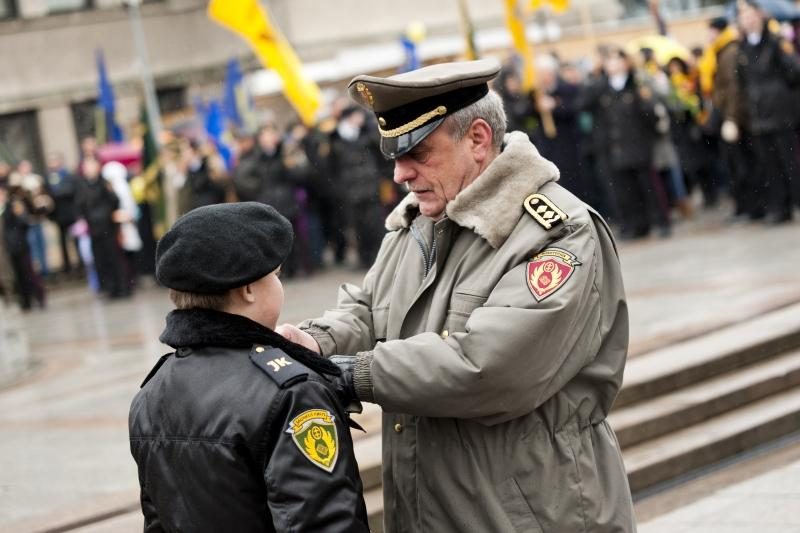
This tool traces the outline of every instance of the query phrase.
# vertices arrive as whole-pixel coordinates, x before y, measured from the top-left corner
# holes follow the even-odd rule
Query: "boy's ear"
[[[256,297],[251,284],[247,284],[239,289],[241,298],[246,302],[251,304],[255,302]]]

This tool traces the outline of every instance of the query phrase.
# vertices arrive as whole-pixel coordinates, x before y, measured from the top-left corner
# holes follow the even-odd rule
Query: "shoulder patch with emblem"
[[[291,435],[293,441],[302,454],[313,464],[328,473],[332,473],[338,459],[338,434],[335,422],[335,418],[330,411],[323,409],[312,409],[303,412],[290,421],[288,428],[285,432]]]
[[[252,349],[249,355],[252,362],[276,383],[279,387],[287,387],[297,382],[305,379],[309,375],[309,370],[302,364],[298,362],[281,349],[266,346],[256,345]]]
[[[541,302],[565,285],[574,272],[576,267],[582,264],[574,254],[559,248],[547,248],[534,257],[528,264],[526,272],[528,287],[537,302]]]
[[[530,215],[543,227],[548,230],[565,221],[569,218],[567,214],[557,207],[549,198],[542,194],[537,193],[529,196],[525,199],[523,205]]]

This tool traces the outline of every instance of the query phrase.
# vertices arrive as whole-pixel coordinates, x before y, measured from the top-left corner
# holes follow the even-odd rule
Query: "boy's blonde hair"
[[[200,308],[218,311],[224,311],[229,302],[230,291],[219,294],[204,294],[181,291],[173,289],[169,289],[169,297],[177,309],[182,310]]]

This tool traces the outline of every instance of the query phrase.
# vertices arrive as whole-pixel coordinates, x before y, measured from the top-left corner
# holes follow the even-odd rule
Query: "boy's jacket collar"
[[[279,334],[243,316],[206,309],[173,310],[166,316],[166,327],[159,338],[161,342],[173,348],[210,346],[227,348],[250,349],[255,343],[281,349],[302,364],[317,372],[335,376],[341,373],[338,366],[302,346],[291,342]]]

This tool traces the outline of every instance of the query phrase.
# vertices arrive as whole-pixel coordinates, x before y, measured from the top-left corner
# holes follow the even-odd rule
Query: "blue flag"
[[[233,161],[233,155],[230,149],[225,143],[223,137],[225,130],[224,119],[220,104],[217,100],[210,101],[205,110],[205,119],[204,124],[207,136],[214,142],[218,152],[225,162],[227,168],[231,170]]]
[[[242,127],[244,122],[241,108],[243,93],[242,81],[243,77],[238,60],[232,58],[227,62],[224,84],[222,105],[225,118],[231,124],[237,127]]]
[[[106,70],[104,58],[102,51],[98,49],[96,52],[96,62],[98,73],[98,107],[101,117],[101,128],[97,128],[98,142],[121,142],[123,139],[122,132],[115,120],[115,99],[113,89],[109,81]]]
[[[405,55],[405,63],[400,67],[400,72],[406,72],[420,68],[421,65],[417,49],[417,45],[410,39],[405,36],[400,39]]]

